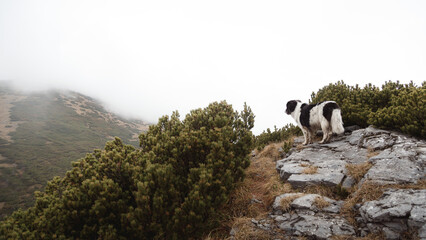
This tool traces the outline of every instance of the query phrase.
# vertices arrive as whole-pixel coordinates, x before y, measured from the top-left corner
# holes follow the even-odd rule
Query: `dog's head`
[[[286,105],[286,108],[287,106],[285,113],[286,111],[286,114],[290,115],[295,109],[298,103],[298,102],[302,102],[299,100],[290,100],[292,101],[288,101]]]

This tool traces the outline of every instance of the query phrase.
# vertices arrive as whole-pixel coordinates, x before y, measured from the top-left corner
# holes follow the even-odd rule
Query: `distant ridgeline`
[[[140,148],[136,149],[132,146],[126,145],[118,138],[106,144],[104,150],[97,150],[73,164],[72,170],[67,172],[63,178],[57,177],[49,182],[44,192],[36,192],[36,204],[27,210],[17,211],[0,223],[0,238],[14,239],[178,239],[199,238],[217,222],[217,209],[227,202],[230,193],[238,182],[244,177],[244,170],[250,165],[249,154],[253,148],[254,137],[251,131],[254,125],[254,116],[250,108],[245,105],[243,111],[238,112],[225,102],[216,102],[203,109],[192,110],[182,122],[177,111],[170,116],[161,117],[157,125],[150,126],[148,132],[139,136]]]
[[[33,191],[42,189],[46,186],[46,182],[56,176],[64,176],[65,172],[71,168],[71,162],[83,157],[89,152],[96,148],[101,148],[107,140],[112,140],[116,135],[126,143],[138,146],[138,135],[148,129],[148,125],[142,121],[125,119],[106,111],[101,105],[92,98],[73,92],[54,91],[34,93],[27,93],[15,91],[5,84],[0,84],[0,204],[0,219],[20,207],[25,208],[34,204]]]

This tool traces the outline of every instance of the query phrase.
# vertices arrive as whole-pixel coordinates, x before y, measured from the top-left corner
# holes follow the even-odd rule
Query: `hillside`
[[[157,124],[150,126],[148,132],[139,135],[141,148],[126,145],[119,139],[107,142],[103,150],[95,150],[78,161],[73,163],[73,167],[62,177],[56,177],[48,183],[43,192],[36,192],[36,203],[26,210],[14,212],[11,216],[0,222],[0,239],[199,239],[215,225],[215,221],[218,217],[216,210],[228,201],[228,197],[234,188],[244,177],[244,171],[249,165],[249,154],[254,145],[254,137],[251,131],[254,125],[254,114],[245,103],[243,111],[236,111],[226,101],[210,103],[207,107],[193,110],[181,120],[177,111],[170,116],[162,116]]]
[[[138,135],[148,129],[148,124],[138,120],[127,120],[107,111],[100,103],[89,97],[75,92],[57,91],[34,93],[28,93],[18,92],[3,84],[0,88],[0,188],[0,218],[18,208],[27,207],[33,204],[33,192],[44,188],[46,182],[56,176],[63,176],[65,172],[71,168],[71,162],[78,160],[94,149],[103,147],[106,141],[112,140],[116,136],[120,137],[125,143],[138,146]]]

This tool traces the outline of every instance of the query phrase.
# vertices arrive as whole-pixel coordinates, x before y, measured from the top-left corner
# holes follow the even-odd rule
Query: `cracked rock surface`
[[[311,239],[329,239],[333,236],[342,236],[363,237],[372,232],[382,231],[387,239],[402,239],[403,233],[414,229],[418,239],[426,239],[426,189],[412,189],[400,187],[404,184],[418,184],[425,181],[426,149],[426,142],[398,133],[368,127],[368,128],[355,130],[344,136],[334,137],[330,143],[324,144],[315,143],[301,148],[293,148],[285,159],[277,161],[276,168],[283,182],[290,183],[294,189],[298,189],[302,191],[305,187],[319,185],[335,189],[342,187],[348,189],[360,187],[367,182],[384,185],[384,194],[376,200],[363,202],[355,206],[357,226],[353,226],[340,212],[345,201],[339,201],[316,194],[286,193],[276,197],[267,221],[271,228],[278,228],[284,233],[283,238],[277,237],[277,239],[294,239],[301,236]],[[360,164],[370,161],[371,167],[358,183],[348,173],[347,164]],[[316,202],[320,198],[325,205],[318,207]],[[371,158],[370,152],[375,152]],[[283,208],[283,201],[287,205]],[[315,171],[306,171],[310,168]]]
[[[295,193],[290,193],[277,196],[273,205],[273,211],[270,217],[274,219],[279,228],[287,234],[291,236],[307,236],[316,239],[328,239],[332,236],[339,235],[355,235],[355,228],[349,224],[347,220],[342,217],[338,214],[343,203],[342,201],[338,201],[315,194],[307,194],[303,195]],[[288,212],[283,212],[280,202],[288,198],[292,199]],[[328,203],[328,206],[320,207],[316,206],[315,201],[316,198],[321,198]]]
[[[419,229],[418,234],[420,238],[426,238],[426,230],[425,226],[426,212],[426,190],[400,189],[389,189],[384,193],[380,199],[367,202],[360,207],[359,211],[363,221],[370,231],[373,231],[379,229],[383,229],[388,239],[399,239],[399,233],[411,229]]]

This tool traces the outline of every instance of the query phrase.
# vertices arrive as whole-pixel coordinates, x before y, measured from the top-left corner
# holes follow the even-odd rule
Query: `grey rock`
[[[334,187],[340,184],[344,189],[349,189],[356,184],[354,179],[347,175],[346,165],[363,163],[368,160],[373,165],[358,184],[358,188],[367,181],[372,181],[379,184],[414,184],[426,178],[426,141],[413,138],[399,133],[369,127],[365,129],[352,130],[344,135],[338,137],[334,137],[332,142],[325,144],[314,143],[298,149],[294,148],[287,154],[285,158],[277,162],[276,168],[282,180],[291,184],[293,188],[302,188],[312,185],[322,185]],[[298,236],[305,236],[309,239],[329,239],[333,235],[366,236],[371,232],[383,231],[388,239],[401,239],[401,233],[411,229],[418,230],[418,237],[426,240],[426,190],[417,190],[409,189],[401,190],[387,189],[379,200],[356,204],[353,209],[359,213],[355,219],[358,227],[356,231],[339,213],[344,201],[336,201],[332,199],[325,199],[331,204],[324,208],[320,209],[315,206],[314,201],[320,195],[312,194],[305,194],[292,199],[290,211],[284,213],[280,205],[282,198],[296,195],[297,193],[282,194],[275,199],[272,211],[274,215],[270,215],[271,223],[258,223],[256,227],[270,229],[279,228],[285,231],[286,238],[293,239]],[[304,164],[317,167],[317,172],[313,174],[303,174]],[[371,150],[376,150],[378,154],[368,159]],[[302,136],[300,143],[304,140]]]
[[[343,201],[335,201],[327,207],[324,208],[320,211],[331,213],[340,213],[341,208],[343,204]]]
[[[347,137],[347,141],[352,145],[358,146],[363,138],[364,136],[364,129],[360,129],[360,130],[353,131],[352,134]]]
[[[418,235],[422,240],[426,239],[426,224],[424,224],[418,231]]]
[[[295,174],[301,174],[305,168],[300,166],[300,163],[289,163],[281,166],[279,173],[280,173],[280,178],[285,181],[286,180],[292,175]]]
[[[363,204],[359,211],[364,221],[370,229],[383,229],[388,239],[398,239],[401,233],[405,231],[409,228],[420,228],[419,235],[421,234],[423,226],[426,224],[426,189],[422,190],[402,189],[396,190],[388,189],[379,200],[370,201]]]
[[[286,221],[288,219],[286,217],[282,216],[276,216],[274,219],[275,221],[279,223],[282,222]]]
[[[368,160],[367,154],[368,156],[368,150],[364,148],[360,148],[347,144],[346,147],[341,146],[343,147],[336,148],[336,151],[340,151],[341,156],[345,163],[349,164],[359,164],[365,162],[367,158]]]
[[[343,157],[339,154],[335,154],[335,151],[331,149],[325,147],[321,147],[321,145],[317,144],[313,145],[311,145],[305,148],[298,152],[296,152],[287,157],[284,162],[308,162],[312,164],[319,162],[327,161],[332,160],[342,160]]]
[[[314,205],[316,198],[323,198],[323,199],[331,204],[334,204],[336,201],[332,199],[325,197],[323,197],[317,194],[307,194],[305,195],[300,197],[296,199],[291,203],[291,207],[297,209],[304,209],[315,210],[319,209]]]
[[[292,222],[287,221],[282,223],[279,226],[280,229],[286,232],[290,232],[292,229],[293,231]]]
[[[355,145],[366,148],[379,149],[383,149],[387,146],[391,146],[395,142],[393,141],[387,141],[385,140],[389,140],[394,138],[390,138],[390,132],[388,131],[377,129],[371,126],[367,127],[369,128],[357,130],[352,132],[352,134],[348,137],[348,141],[351,145]]]
[[[406,223],[405,219],[401,219],[401,222],[397,223],[399,222],[382,222],[383,225],[391,229],[395,229],[393,230],[399,232],[407,231],[408,229],[406,224],[400,224],[402,223]]]
[[[344,219],[338,216],[333,216],[331,219],[326,216],[300,215],[296,221],[290,222],[285,222],[280,225],[280,228],[288,233],[300,236],[302,235],[312,237],[316,239],[328,239],[334,235],[345,235],[354,236],[355,232],[354,228]]]
[[[334,173],[330,172],[328,173],[306,174],[302,174],[298,175],[294,174],[289,177],[287,181],[289,183],[294,187],[296,188],[300,188],[308,186],[317,185],[322,185],[329,186],[331,187],[336,186],[341,183],[345,175],[342,173]]]
[[[383,227],[382,230],[384,232],[386,239],[393,240],[401,239],[400,238],[400,234],[392,229],[387,227]]]
[[[272,206],[274,208],[272,209],[276,211],[278,210],[282,210],[281,203],[281,201],[283,198],[290,197],[297,195],[301,195],[297,193],[285,193],[287,194],[283,194],[276,197]]]
[[[361,181],[370,180],[380,184],[396,184],[411,183],[415,183],[424,177],[424,172],[414,162],[404,158],[404,159],[393,158],[391,159],[381,159],[376,161],[373,167],[372,166]]]
[[[425,226],[426,218],[426,207],[425,209],[426,204],[422,204],[424,205],[417,205],[413,207],[410,213],[410,216],[408,220],[408,226],[411,227],[415,228],[422,227],[424,224]]]
[[[344,180],[342,184],[342,188],[343,188],[349,191],[355,184],[356,182],[354,178],[348,175]]]
[[[362,147],[369,149],[376,150],[380,150],[392,147],[395,142],[395,138],[389,134],[388,134],[384,133],[386,134],[375,135],[365,138],[364,139],[361,144]]]
[[[318,167],[318,172],[321,173],[335,172],[336,173],[342,173],[346,172],[346,162],[341,160],[329,160],[327,161],[319,162],[312,165]]]
[[[371,158],[370,157],[370,161],[374,163],[378,160],[385,159],[395,159],[393,158],[399,159],[403,158],[413,160],[415,160],[415,158],[418,154],[419,151],[419,156],[424,155],[422,154],[421,153],[422,148],[418,148],[417,144],[411,143],[403,143],[405,144],[401,144],[395,145],[391,148],[386,149],[382,151],[377,155]]]
[[[300,136],[293,139],[293,144],[296,146],[303,143],[304,141],[304,137],[302,136]]]

